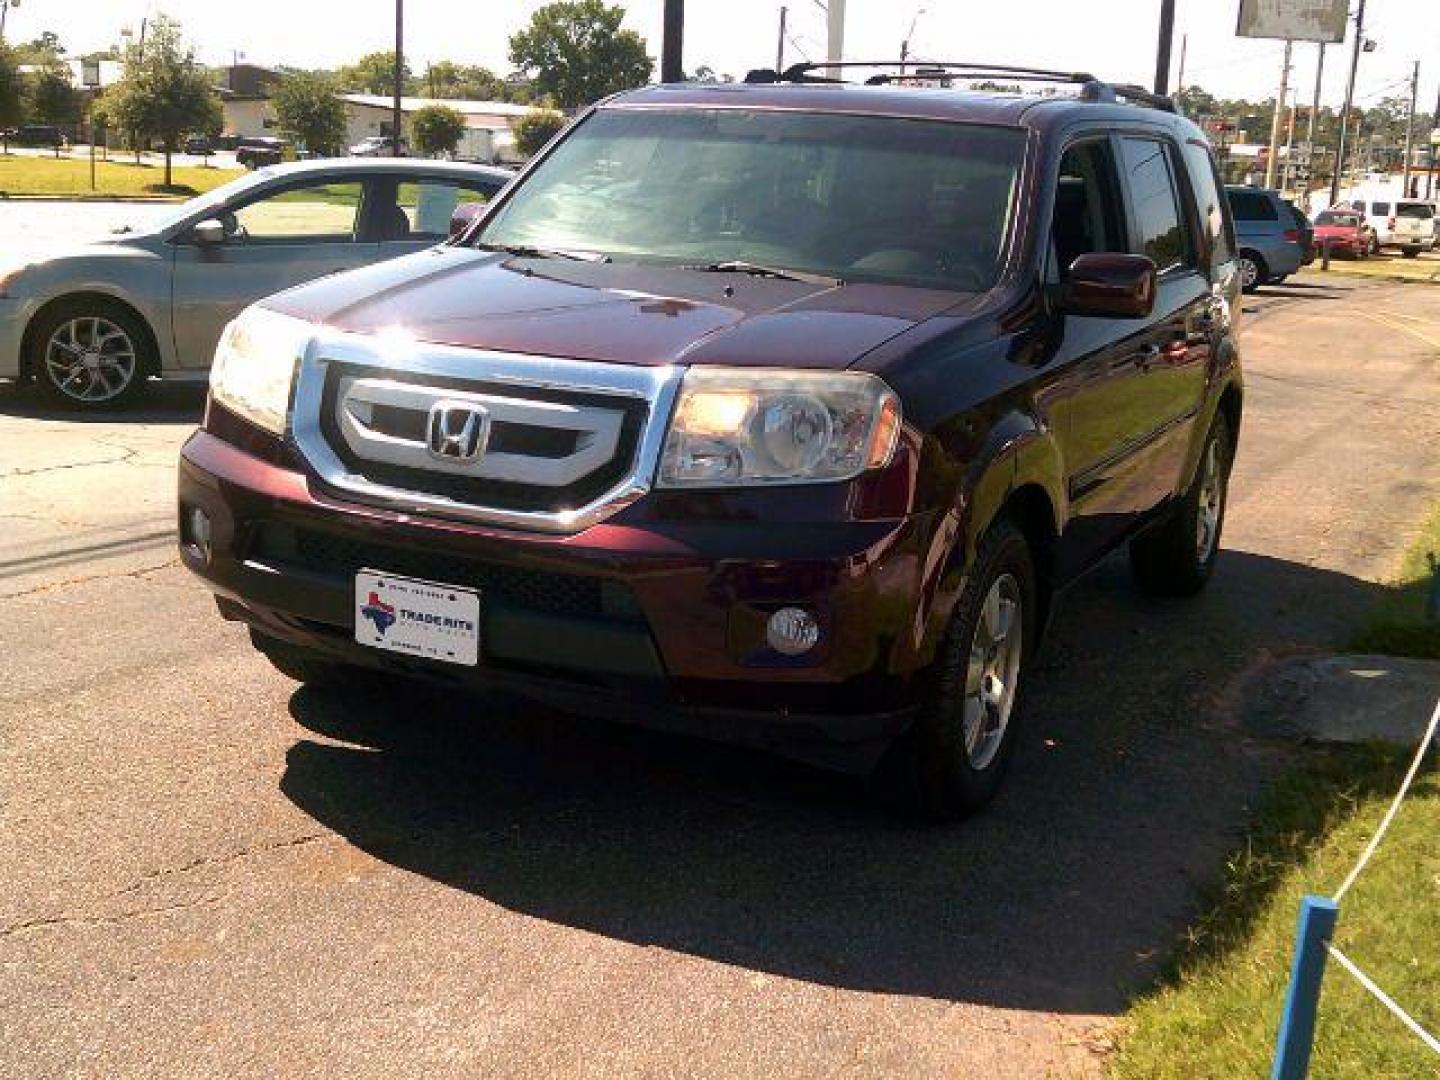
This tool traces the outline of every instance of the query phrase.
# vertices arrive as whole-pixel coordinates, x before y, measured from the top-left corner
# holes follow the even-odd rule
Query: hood
[[[657,365],[674,363],[843,368],[884,342],[973,296],[955,292],[863,283],[835,287],[731,273],[710,273],[670,266],[580,262],[553,258],[524,258],[457,247],[442,247],[304,285],[265,300],[268,308],[350,332],[401,331],[418,341],[574,359]]]

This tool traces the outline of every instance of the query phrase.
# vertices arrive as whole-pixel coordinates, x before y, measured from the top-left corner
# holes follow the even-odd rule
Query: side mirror
[[[474,220],[480,216],[485,207],[480,203],[471,202],[458,204],[452,213],[449,224],[449,238],[454,239],[463,234]]]
[[[211,218],[200,221],[192,227],[191,236],[195,243],[204,246],[211,246],[223,244],[227,238],[227,231],[224,224],[219,219]]]
[[[1117,253],[1087,253],[1076,258],[1069,268],[1062,301],[1063,311],[1073,315],[1124,318],[1145,318],[1152,312],[1157,292],[1157,271],[1154,262],[1146,256]]]

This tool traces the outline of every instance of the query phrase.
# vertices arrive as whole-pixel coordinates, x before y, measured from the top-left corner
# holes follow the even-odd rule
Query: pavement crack
[[[7,593],[0,593],[0,600],[16,599],[97,581],[119,578],[141,579],[148,575],[180,563],[178,554],[158,564],[114,572],[87,575],[56,582],[48,582],[25,589]]]
[[[130,910],[113,915],[71,915],[67,914],[39,917],[22,921],[0,929],[0,939],[58,926],[85,926],[120,925],[136,919],[166,914],[198,907],[218,904],[224,899],[224,895],[203,897],[187,901]]]
[[[115,899],[138,891],[156,881],[188,873],[201,868],[225,866],[241,860],[304,846],[334,837],[332,832],[320,831],[285,840],[255,845],[242,848],[222,856],[200,856],[176,866],[158,868],[145,872],[133,883],[109,895],[106,899]]]

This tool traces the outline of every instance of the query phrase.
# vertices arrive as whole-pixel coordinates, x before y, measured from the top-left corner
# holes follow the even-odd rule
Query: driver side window
[[[1115,167],[1109,141],[1103,138],[1074,144],[1061,157],[1055,200],[1051,238],[1052,280],[1065,281],[1070,265],[1082,254],[1102,252],[1125,252],[1128,247],[1124,233]]]
[[[364,187],[363,182],[321,182],[287,188],[234,210],[235,234],[246,243],[345,243],[354,241]]]

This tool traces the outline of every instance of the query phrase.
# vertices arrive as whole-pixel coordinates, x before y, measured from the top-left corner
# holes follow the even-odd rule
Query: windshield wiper
[[[705,264],[688,265],[683,268],[700,272],[719,273],[740,273],[758,277],[764,277],[837,287],[845,285],[844,280],[838,277],[763,265],[740,260],[732,260]]]
[[[515,244],[478,243],[474,246],[481,251],[504,252],[516,256],[532,258],[549,258],[553,257],[577,261],[604,263],[610,261],[610,256],[600,252],[541,248],[529,245]]]

